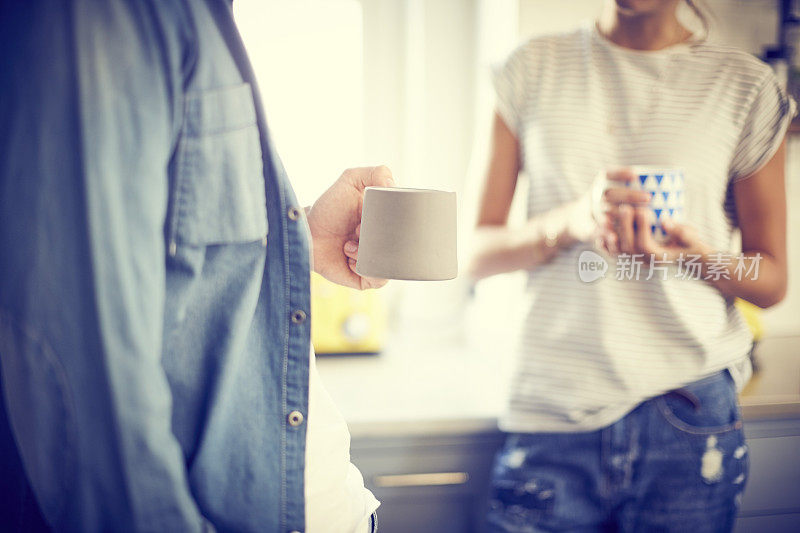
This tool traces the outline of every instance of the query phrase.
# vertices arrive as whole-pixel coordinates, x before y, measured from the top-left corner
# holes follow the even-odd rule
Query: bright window
[[[235,17],[249,54],[260,88],[272,137],[302,205],[309,205],[348,167],[354,166],[363,160],[363,81],[362,18],[361,4],[356,0],[238,0],[233,3]]]

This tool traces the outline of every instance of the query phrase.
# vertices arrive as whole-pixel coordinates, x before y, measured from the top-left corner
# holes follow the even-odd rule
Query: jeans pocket
[[[729,432],[742,428],[741,416],[737,401],[735,385],[728,371],[723,371],[657,397],[655,402],[660,412],[669,424],[682,432],[697,435],[711,435]]]
[[[260,137],[251,89],[248,83],[232,87],[187,94],[185,98],[183,125],[175,159],[173,192],[171,196],[168,228],[170,251],[173,255],[179,245],[202,246],[257,241],[265,238],[267,233],[266,198]]]

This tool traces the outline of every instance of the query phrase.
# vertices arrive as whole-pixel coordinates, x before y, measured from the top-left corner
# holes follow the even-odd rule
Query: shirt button
[[[300,324],[304,322],[305,321],[307,317],[306,313],[302,310],[296,310],[292,313],[291,318],[292,322],[296,324]]]
[[[301,214],[300,210],[296,207],[290,207],[288,211],[288,216],[291,220],[295,221],[299,219],[301,215]]]
[[[288,416],[288,421],[291,426],[296,427],[302,424],[304,420],[303,414],[299,411],[294,410]]]

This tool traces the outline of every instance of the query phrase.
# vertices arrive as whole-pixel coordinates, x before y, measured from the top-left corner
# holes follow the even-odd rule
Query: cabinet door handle
[[[399,474],[373,476],[373,480],[376,487],[384,488],[405,487],[436,486],[457,485],[466,484],[469,479],[469,474],[465,472],[439,472],[437,473]]]

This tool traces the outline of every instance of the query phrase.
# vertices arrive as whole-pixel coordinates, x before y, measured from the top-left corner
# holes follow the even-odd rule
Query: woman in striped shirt
[[[495,73],[496,101],[491,158],[482,195],[471,273],[476,278],[519,270],[528,270],[527,315],[522,331],[508,409],[500,423],[508,438],[493,471],[489,521],[494,531],[586,530],[730,531],[747,476],[748,456],[735,394],[750,376],[748,353],[752,337],[732,301],[738,297],[767,308],[781,300],[786,288],[784,137],[795,108],[766,65],[744,52],[696,39],[678,20],[676,11],[684,0],[605,0],[600,19],[573,32],[531,39],[518,47]],[[635,163],[681,168],[685,178],[684,224],[664,222],[668,242],[657,244],[650,233],[650,195],[626,186]],[[529,177],[528,220],[522,227],[508,227],[507,216],[520,173]],[[609,269],[591,284],[578,277],[579,256],[593,250]],[[613,275],[633,256],[645,263],[637,280]],[[695,277],[679,276],[678,262],[693,257],[700,269]],[[649,256],[667,265],[669,275],[648,276]],[[741,248],[741,260],[728,254]]]

